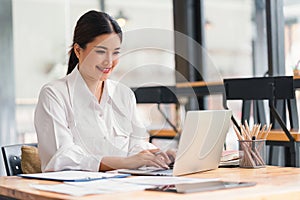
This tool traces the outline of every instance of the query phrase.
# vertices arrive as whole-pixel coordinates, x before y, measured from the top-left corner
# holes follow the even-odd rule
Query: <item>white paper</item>
[[[177,177],[157,176],[137,176],[139,177],[135,177],[115,180],[113,181],[121,182],[125,182],[135,184],[155,185],[170,185],[188,183],[199,183],[215,181],[219,181],[221,179],[216,178],[212,179],[202,178],[193,178]]]
[[[82,196],[92,194],[99,194],[108,193],[106,192],[90,188],[79,188],[81,187],[65,184],[46,185],[38,184],[31,184],[30,186],[36,189],[46,191],[54,192],[59,193],[66,194],[74,196]]]
[[[96,180],[92,181],[74,182],[65,182],[62,184],[48,185],[36,184],[32,184],[31,187],[41,190],[49,191],[53,192],[66,194],[74,196],[82,196],[90,194],[103,194],[121,192],[128,192],[132,191],[143,190],[147,188],[152,188],[156,186],[166,185],[170,185],[186,183],[201,183],[215,181],[219,181],[220,179],[191,178],[179,177],[174,177],[152,176],[138,176],[140,177],[120,178],[115,178]],[[82,178],[82,176],[76,176],[76,178]],[[64,178],[69,177],[65,174]],[[68,175],[72,175],[72,173],[67,173]],[[116,175],[115,173],[110,175]],[[89,175],[94,175],[93,173]]]
[[[92,194],[103,194],[120,192],[141,191],[147,188],[150,188],[154,186],[148,185],[140,185],[129,183],[123,182],[119,182],[115,180],[111,179],[100,179],[102,180],[79,182],[66,182],[62,184],[49,185],[35,184],[29,185],[32,187],[36,189],[53,192],[66,194],[74,196],[82,196]]]
[[[106,179],[104,180],[100,180],[85,182],[65,182],[65,184],[71,185],[79,187],[89,188],[96,189],[100,191],[113,192],[125,192],[141,190],[152,187],[152,185],[150,185],[142,184],[144,185],[138,184],[123,182],[118,181],[121,179]]]
[[[60,171],[58,172],[48,172],[44,173],[26,174],[20,174],[19,176],[27,178],[31,178],[42,179],[50,180],[67,181],[86,181],[105,178],[109,178],[121,176],[123,175],[119,174],[106,173],[98,172],[78,171]]]

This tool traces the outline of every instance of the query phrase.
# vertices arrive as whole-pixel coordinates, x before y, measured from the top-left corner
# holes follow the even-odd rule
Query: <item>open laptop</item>
[[[229,127],[232,113],[230,110],[204,110],[200,111],[188,111],[185,120],[182,134],[181,134],[178,148],[173,170],[166,170],[151,168],[132,170],[117,170],[121,173],[128,173],[134,175],[152,175],[177,176],[210,170],[218,168],[224,144]]]

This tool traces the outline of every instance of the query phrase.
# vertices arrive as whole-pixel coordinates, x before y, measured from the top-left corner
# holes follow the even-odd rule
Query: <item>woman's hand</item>
[[[166,151],[166,153],[169,158],[172,164],[173,162],[174,164],[176,157],[176,153],[178,152],[174,149],[170,149]]]
[[[158,149],[153,149],[151,150],[144,150],[135,155],[128,157],[124,159],[125,168],[131,169],[135,169],[144,166],[151,166],[160,168],[164,168],[169,169],[168,165],[172,162],[171,161],[166,153],[161,151]]]
[[[173,162],[174,162],[176,152],[172,150],[168,150],[166,153],[161,151],[158,149],[152,149],[150,150],[144,150],[132,156],[126,157],[125,158],[121,157],[103,157],[101,162],[100,164],[99,171],[106,171],[110,170],[126,168],[127,169],[135,169],[139,168],[143,166],[151,166],[161,168],[169,169],[169,164]]]

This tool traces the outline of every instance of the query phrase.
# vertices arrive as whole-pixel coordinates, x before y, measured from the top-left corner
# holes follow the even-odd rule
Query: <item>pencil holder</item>
[[[239,158],[240,156],[239,164],[241,168],[258,168],[265,167],[266,153],[266,149],[265,140],[239,140]]]

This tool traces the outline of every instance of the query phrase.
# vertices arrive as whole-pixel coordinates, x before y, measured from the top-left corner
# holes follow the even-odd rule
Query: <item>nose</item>
[[[103,67],[104,66],[106,67],[110,65],[110,62],[107,60],[106,59],[103,63]]]
[[[111,55],[107,55],[105,58],[105,60],[103,62],[103,66],[108,67],[110,67],[112,65],[113,61],[113,59]]]

